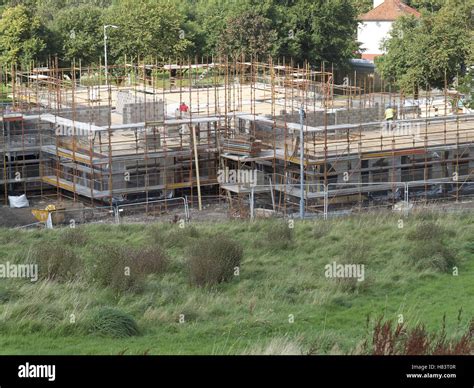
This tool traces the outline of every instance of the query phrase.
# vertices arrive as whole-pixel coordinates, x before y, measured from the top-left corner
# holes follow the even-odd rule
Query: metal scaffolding
[[[15,66],[1,68],[2,100],[0,151],[3,157],[0,169],[0,183],[5,205],[9,195],[26,192],[43,197],[88,202],[91,206],[138,201],[165,201],[177,196],[187,196],[191,206],[201,207],[206,195],[218,195],[232,206],[243,206],[251,193],[258,207],[289,215],[297,209],[300,196],[301,166],[299,108],[304,108],[303,143],[304,198],[306,210],[315,214],[323,212],[323,196],[329,193],[327,204],[333,208],[381,203],[393,203],[400,199],[398,182],[410,182],[418,199],[430,199],[436,181],[449,183],[439,197],[458,199],[470,190],[474,168],[473,115],[463,114],[448,101],[450,93],[447,89],[438,97],[427,91],[423,98],[415,100],[404,93],[387,92],[385,81],[377,90],[373,75],[345,74],[338,76],[332,65],[321,63],[317,68],[306,63],[294,66],[292,61],[284,60],[263,62],[256,60],[214,58],[210,60],[156,60],[154,64],[145,63],[108,66],[109,84],[105,84],[104,67],[83,67],[74,63],[71,68],[59,68],[55,59],[43,67],[19,69]],[[256,171],[257,182],[218,181],[222,171]],[[397,107],[398,119],[390,125],[382,121],[386,104]],[[344,81],[336,85],[336,78]]]

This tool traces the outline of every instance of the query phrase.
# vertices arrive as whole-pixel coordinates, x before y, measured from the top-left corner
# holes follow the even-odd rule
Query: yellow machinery
[[[48,219],[49,214],[51,214],[51,217],[54,224],[60,223],[64,221],[64,214],[61,212],[57,212],[64,209],[63,207],[59,207],[51,204],[52,205],[47,205],[45,209],[34,209],[33,208],[32,213],[36,219],[40,222],[46,223]]]

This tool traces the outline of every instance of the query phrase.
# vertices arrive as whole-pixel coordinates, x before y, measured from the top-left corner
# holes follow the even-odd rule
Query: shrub
[[[408,239],[414,241],[440,241],[446,236],[446,232],[444,228],[431,221],[423,221],[417,225],[412,233],[408,235]]]
[[[168,248],[182,248],[186,246],[190,240],[190,239],[194,239],[200,236],[198,229],[193,226],[187,226],[184,228],[180,228],[175,226],[170,229],[165,229],[160,225],[153,225],[148,232],[154,243],[160,246]]]
[[[232,279],[235,267],[239,266],[243,256],[243,249],[239,244],[222,235],[212,237],[208,237],[200,240],[198,245],[195,246],[188,251],[188,264],[190,279],[191,283],[201,286],[210,285],[214,285]]]
[[[0,304],[6,303],[13,299],[16,295],[16,293],[10,289],[4,288],[0,288]]]
[[[444,317],[441,332],[431,334],[427,332],[424,325],[420,323],[412,329],[407,329],[403,323],[395,325],[391,320],[383,322],[383,317],[380,317],[375,324],[370,345],[367,340],[363,346],[364,352],[374,355],[469,355],[472,351],[472,341],[474,321],[471,321],[471,327],[458,339],[454,339],[450,341],[446,340],[445,321]]]
[[[449,271],[457,263],[456,254],[446,246],[444,240],[448,234],[444,228],[431,221],[423,221],[416,226],[412,233],[407,236],[407,238],[415,243],[411,250],[410,256],[412,261],[420,267],[423,268],[431,268],[443,272]]]
[[[455,253],[439,241],[431,241],[428,243],[419,243],[411,249],[411,258],[414,263],[423,268],[431,268],[443,272],[450,271],[457,263],[457,259]]]
[[[38,264],[38,272],[39,278],[43,279],[54,280],[60,282],[66,282],[77,278],[81,275],[83,268],[83,260],[70,248],[61,244],[57,244],[50,242],[46,242],[32,248],[30,252],[30,257],[34,263]]]
[[[169,261],[167,256],[158,246],[154,246],[143,248],[139,248],[111,245],[104,245],[96,248],[96,261],[91,276],[93,280],[105,287],[109,286],[114,290],[118,292],[137,290],[140,288],[142,282],[147,275],[157,273],[163,273],[166,269]]]
[[[288,226],[290,225],[284,222],[278,221],[276,222],[269,222],[264,235],[265,239],[264,244],[268,246],[271,250],[282,250],[290,248],[292,246],[294,234],[293,229]]]
[[[474,253],[474,242],[469,242],[465,244],[465,250],[470,253]]]
[[[60,242],[64,244],[64,245],[75,246],[81,246],[85,245],[88,241],[88,237],[84,230],[81,228],[67,228],[66,230],[62,232],[60,238]]]
[[[13,323],[12,328],[15,332],[26,334],[44,331],[49,331],[55,328],[60,322],[63,317],[63,312],[57,307],[49,305],[40,305],[37,303],[29,302],[26,304],[21,304],[17,303],[13,305],[9,320]]]
[[[312,237],[315,239],[319,239],[324,237],[330,233],[332,228],[328,221],[318,221],[313,228],[312,233]]]
[[[368,259],[371,252],[371,245],[361,238],[347,237],[341,245],[342,250],[341,263],[344,264],[363,264],[368,262]]]
[[[139,334],[139,328],[133,317],[121,311],[107,307],[103,307],[94,311],[89,318],[88,327],[88,333],[93,334],[97,334],[103,336],[118,338],[129,337],[134,336]]]
[[[128,251],[129,258],[132,262],[131,265],[138,273],[144,275],[165,273],[169,263],[169,259],[167,255],[157,246],[152,246],[150,247],[146,247],[141,249],[131,250]]]

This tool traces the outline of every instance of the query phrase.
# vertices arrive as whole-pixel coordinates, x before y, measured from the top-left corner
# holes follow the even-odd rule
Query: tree
[[[289,37],[285,41],[278,54],[293,57],[298,61],[308,60],[312,63],[319,63],[323,61],[331,62],[335,64],[346,64],[357,49],[355,32],[357,28],[357,11],[350,0],[337,0],[321,2],[316,2],[309,0],[299,0],[288,11],[288,20],[286,24],[286,29],[291,32]]]
[[[445,2],[445,0],[406,0],[405,2],[406,4],[415,8],[419,10],[427,10],[431,12],[433,12],[437,11],[442,7]]]
[[[234,10],[239,3],[231,1],[227,2],[220,0],[199,0],[195,1],[189,1],[182,4],[182,10],[186,16],[186,20],[183,28],[186,32],[186,36],[194,43],[188,47],[192,50],[191,56],[208,57],[218,54],[218,47],[223,33],[225,29],[227,20],[232,15],[239,13]]]
[[[438,13],[424,13],[419,20],[413,17],[404,17],[397,20],[388,40],[384,42],[383,46],[387,53],[376,60],[377,69],[384,78],[392,81],[407,92],[414,90],[419,86],[444,87],[445,79],[450,84],[455,77],[465,73],[469,54],[472,49],[470,30],[470,23],[468,1],[458,0],[449,0]]]
[[[359,15],[360,15],[369,11],[373,8],[373,0],[353,0],[353,4]]]
[[[173,2],[162,0],[118,0],[108,11],[105,18],[106,22],[110,24],[118,25],[119,29],[110,32],[110,42],[109,46],[111,57],[117,59],[126,56],[133,59],[139,58],[153,60],[157,58],[167,58],[184,54],[191,42],[187,38],[182,26],[184,22],[184,15],[180,14]]]
[[[87,64],[98,62],[103,50],[103,34],[102,9],[98,7],[90,5],[83,5],[73,8],[66,8],[60,11],[55,18],[51,27],[60,45],[58,49],[63,60],[70,63],[73,59],[80,60]]]
[[[244,57],[244,58],[253,57],[265,57],[274,53],[274,44],[277,38],[277,33],[272,27],[272,22],[261,14],[256,10],[248,10],[238,15],[227,18],[227,25],[218,44],[218,49],[220,53],[237,58]]]
[[[84,65],[97,61],[97,57],[101,55],[103,37],[102,24],[112,24],[121,26],[116,30],[109,30],[109,64],[128,56],[129,60],[186,57],[197,58],[214,56],[223,53],[233,55],[286,57],[300,63],[306,60],[316,65],[323,61],[344,65],[357,49],[356,37],[357,15],[369,8],[372,0],[248,0],[229,1],[217,0],[185,0],[178,2],[170,0],[0,0],[0,4],[24,6],[28,11],[28,17],[41,20],[44,25],[32,35],[46,46],[38,53],[32,52],[30,56],[40,55],[58,55],[63,62],[70,62],[73,58],[82,59]]]
[[[30,15],[26,7],[22,5],[6,8],[2,14],[0,21],[0,57],[3,63],[20,63],[23,65],[28,65],[34,60],[40,59],[46,47],[46,43],[41,37],[46,35],[43,27],[38,17]]]

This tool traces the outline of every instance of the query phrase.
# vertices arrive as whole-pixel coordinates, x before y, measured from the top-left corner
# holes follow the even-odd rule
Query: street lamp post
[[[117,29],[119,27],[115,25],[104,25],[104,56],[105,72],[106,86],[108,86],[108,71],[107,52],[107,38],[108,40],[107,33],[107,28],[109,28],[109,27]]]
[[[304,108],[302,103],[300,110],[300,218],[304,220],[304,212],[305,214],[304,204],[305,200],[304,195],[304,131],[304,125],[305,113]]]

